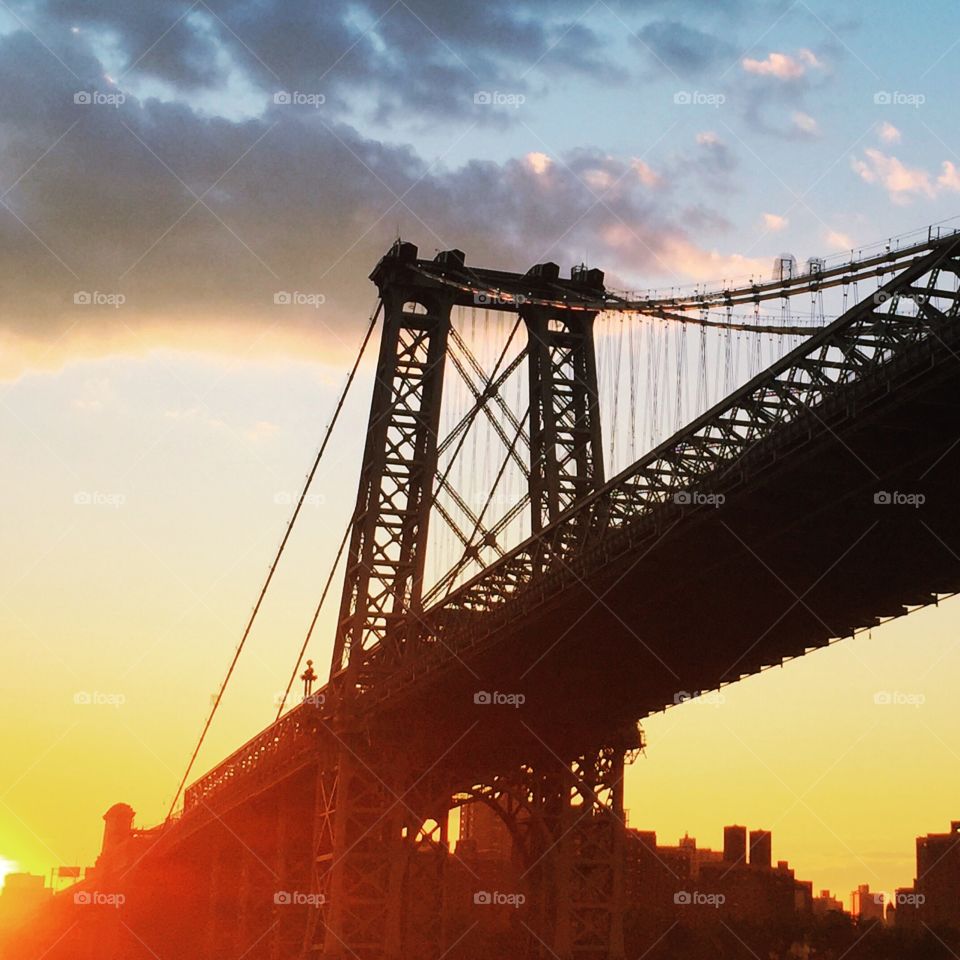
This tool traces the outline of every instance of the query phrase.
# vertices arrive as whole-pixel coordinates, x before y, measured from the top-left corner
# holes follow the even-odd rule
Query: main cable
[[[351,386],[382,309],[382,302],[378,301],[358,353],[338,401],[332,419],[328,425],[321,445],[274,558],[229,667],[187,766],[168,811],[165,822],[169,821],[186,784],[209,729],[251,630],[290,536],[345,402]]]

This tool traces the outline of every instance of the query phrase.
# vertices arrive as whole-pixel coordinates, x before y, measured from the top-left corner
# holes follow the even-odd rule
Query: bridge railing
[[[207,773],[188,787],[184,795],[184,811],[187,815],[194,809],[241,780],[247,785],[252,774],[267,775],[280,767],[284,768],[309,754],[315,746],[324,715],[325,699],[322,691],[293,708],[275,723],[255,736]]]

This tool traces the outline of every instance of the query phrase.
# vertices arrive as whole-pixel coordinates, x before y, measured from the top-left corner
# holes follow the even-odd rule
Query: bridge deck
[[[431,728],[448,764],[459,764],[473,776],[504,767],[505,744],[514,744],[518,762],[538,748],[567,757],[619,723],[633,721],[671,704],[685,691],[714,688],[960,589],[960,512],[955,508],[960,466],[960,363],[960,326],[956,321],[954,241],[940,244],[880,290],[884,297],[863,302],[530,540],[518,547],[424,615],[429,632],[362,693],[367,717],[400,736],[414,724]],[[282,768],[273,726],[192,787],[190,797],[210,796],[249,766]],[[523,694],[524,708],[477,706],[473,696],[481,690]],[[922,298],[921,280],[939,269],[930,280],[932,295],[916,316],[896,313],[897,296]],[[881,492],[924,496],[922,507],[874,501]]]

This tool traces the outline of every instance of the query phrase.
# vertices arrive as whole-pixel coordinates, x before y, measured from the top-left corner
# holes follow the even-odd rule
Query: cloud
[[[917,196],[932,198],[936,192],[928,172],[920,168],[912,168],[903,163],[897,158],[874,148],[868,148],[864,151],[865,159],[851,158],[852,169],[867,183],[879,185],[886,189],[892,202],[902,206]]]
[[[789,223],[787,218],[780,215],[769,213],[763,213],[763,219],[764,227],[771,232],[777,232],[781,231],[787,227]]]
[[[35,0],[31,18],[44,23],[43,34],[68,38],[52,46],[65,62],[78,53],[103,57],[105,69],[117,75],[138,95],[156,94],[215,105],[219,112],[241,108],[237,97],[266,104],[277,90],[325,94],[329,112],[342,118],[359,105],[381,121],[391,118],[436,122],[463,113],[477,90],[498,89],[527,94],[535,77],[589,76],[609,82],[626,77],[623,69],[611,62],[602,39],[578,19],[582,11],[573,0],[561,0],[533,17],[529,5],[492,0],[481,5],[465,0],[447,0],[443,5],[427,0],[327,0],[323,4],[299,5],[277,0],[186,7],[180,0],[155,0],[148,4],[117,4],[107,0]],[[504,122],[512,114],[487,110],[475,114],[479,123]]]
[[[902,138],[901,131],[889,122],[885,121],[879,125],[877,130],[878,135],[882,142],[889,144],[899,143]]]
[[[552,159],[546,154],[542,152],[532,152],[527,154],[525,158],[528,165],[535,174],[541,175],[545,173],[549,170],[553,163]]]
[[[705,250],[687,240],[678,238],[667,243],[663,255],[677,272],[695,281],[728,281],[747,280],[761,275],[770,269],[767,258],[752,258],[737,254],[723,254],[715,250]]]
[[[659,185],[662,181],[661,176],[656,173],[647,163],[640,159],[634,158],[631,165],[641,184],[647,187],[653,187]]]
[[[651,64],[662,72],[664,68],[676,77],[690,77],[702,74],[711,68],[719,66],[734,59],[736,50],[732,44],[721,38],[674,20],[657,20],[645,25],[633,39],[634,44],[644,52]]]
[[[549,258],[568,266],[584,255],[624,279],[688,277],[696,262],[716,262],[720,254],[702,251],[687,232],[703,222],[722,230],[722,218],[705,207],[687,217],[688,196],[676,189],[683,175],[716,175],[732,162],[716,139],[702,140],[693,156],[679,155],[668,175],[642,160],[587,148],[550,155],[536,152],[500,162],[474,160],[453,168],[428,162],[409,147],[381,142],[311,106],[269,104],[262,117],[228,120],[181,103],[132,97],[119,105],[74,104],[75,91],[103,89],[103,64],[82,53],[71,54],[66,71],[46,69],[45,51],[31,35],[19,32],[0,37],[0,164],[8,209],[0,208],[0,248],[9,278],[0,294],[0,373],[9,377],[30,366],[53,367],[73,357],[150,351],[159,345],[243,353],[249,356],[312,356],[338,362],[355,350],[356,330],[370,311],[376,292],[365,277],[399,232],[420,245],[423,256],[455,246],[467,251],[468,263],[519,270]]]
[[[812,69],[823,69],[824,65],[810,49],[801,49],[796,56],[773,51],[763,60],[746,57],[741,58],[741,65],[744,71],[757,76],[770,77],[783,81],[789,81],[796,80],[804,76]]]
[[[940,175],[937,179],[937,184],[940,188],[955,192],[960,191],[960,171],[955,164],[949,161],[944,161],[942,165],[942,171]]]
[[[795,111],[792,116],[792,124],[795,131],[805,136],[813,137],[819,134],[819,127],[815,118],[801,111]]]
[[[850,237],[846,234],[842,232],[832,230],[828,230],[825,235],[825,242],[832,248],[840,250],[849,250],[853,249],[854,245]]]

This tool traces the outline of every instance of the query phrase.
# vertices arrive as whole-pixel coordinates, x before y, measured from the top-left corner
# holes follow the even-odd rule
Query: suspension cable
[[[318,603],[287,685],[274,722],[279,720],[288,699],[314,630],[319,616],[343,554],[350,533],[353,525],[353,517],[347,525],[333,563],[325,583]]]
[[[192,754],[169,809],[165,821],[169,821],[192,770],[209,729],[251,630],[307,495],[342,409],[382,309],[382,302],[378,302],[349,375],[342,391],[312,467],[307,477],[295,508],[261,589],[242,636]]]

